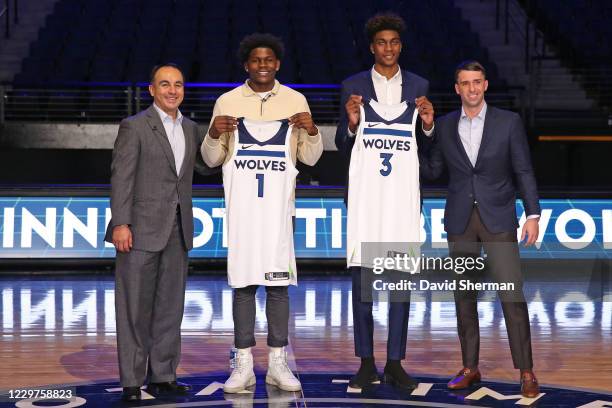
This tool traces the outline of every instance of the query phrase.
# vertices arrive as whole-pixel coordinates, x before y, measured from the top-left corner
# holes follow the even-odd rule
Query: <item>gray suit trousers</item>
[[[188,263],[188,255],[181,233],[179,214],[177,213],[168,242],[161,251],[153,252],[132,249],[129,253],[117,253],[115,274],[116,282],[116,313],[117,339],[121,386],[127,387],[143,385],[147,376],[147,366],[150,366],[150,382],[163,382],[176,380],[176,371],[180,358],[180,329],[184,308],[184,300]]]

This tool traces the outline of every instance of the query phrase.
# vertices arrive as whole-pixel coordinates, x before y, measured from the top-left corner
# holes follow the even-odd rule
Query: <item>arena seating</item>
[[[401,65],[429,79],[433,88],[448,90],[452,82],[453,68],[459,60],[476,57],[489,67],[489,76],[499,89],[505,84],[498,79],[494,64],[490,62],[476,35],[449,0],[429,0],[407,3],[397,0],[374,1],[368,0],[318,0],[305,2],[284,0],[252,1],[182,0],[59,0],[23,63],[22,70],[15,78],[15,85],[30,85],[86,81],[91,82],[145,82],[152,65],[164,61],[177,61],[185,70],[189,82],[236,82],[244,80],[244,73],[235,56],[240,39],[245,35],[256,31],[272,33],[281,37],[286,45],[286,52],[279,78],[282,82],[319,84],[338,83],[351,74],[371,66],[372,62],[363,30],[365,20],[378,11],[391,10],[400,13],[406,20],[408,28],[405,34]]]
[[[535,0],[529,5],[525,4],[531,15],[537,22],[539,27],[546,35],[546,41],[555,46],[564,60],[582,79],[583,86],[591,96],[597,97],[604,106],[612,106],[612,94],[608,91],[612,86],[612,26],[610,22],[612,18],[612,2],[608,1],[580,0],[567,1],[543,0]]]

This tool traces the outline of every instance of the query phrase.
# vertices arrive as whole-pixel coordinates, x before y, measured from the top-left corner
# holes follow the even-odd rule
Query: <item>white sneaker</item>
[[[301,385],[298,379],[292,373],[287,364],[287,354],[284,347],[270,347],[269,362],[266,378],[266,384],[274,385],[282,390],[287,391],[301,391]]]
[[[225,383],[223,389],[225,393],[237,393],[255,384],[256,380],[253,368],[253,358],[250,347],[243,349],[237,349],[232,362],[233,371],[228,379]]]

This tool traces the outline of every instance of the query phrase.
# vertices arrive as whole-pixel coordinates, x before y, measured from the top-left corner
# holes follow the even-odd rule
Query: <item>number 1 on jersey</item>
[[[264,193],[264,174],[259,173],[255,175],[258,182],[258,197],[263,197]]]
[[[391,173],[392,169],[392,166],[390,160],[393,155],[393,153],[380,153],[380,157],[382,160],[382,165],[385,167],[379,170],[381,175],[383,176],[387,176]]]

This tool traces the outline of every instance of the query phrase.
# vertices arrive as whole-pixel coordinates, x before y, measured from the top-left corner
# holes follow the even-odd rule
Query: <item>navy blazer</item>
[[[343,153],[349,158],[355,141],[355,137],[349,137],[348,128],[348,118],[346,112],[345,105],[350,95],[359,95],[363,97],[364,103],[371,99],[377,100],[370,69],[356,74],[346,79],[342,82],[340,99],[340,118],[335,137],[335,143],[339,151]],[[417,97],[423,96],[427,96],[429,88],[429,82],[425,79],[415,74],[402,69],[402,101],[414,102]],[[418,118],[417,135],[417,143],[423,138],[420,118]]]
[[[348,131],[348,118],[346,112],[345,105],[350,95],[358,95],[362,96],[364,103],[371,99],[377,100],[370,69],[356,74],[346,79],[342,83],[340,101],[340,117],[335,137],[335,143],[339,151],[345,155],[350,160],[352,149],[355,142],[355,137],[350,137]],[[427,96],[429,88],[429,82],[425,79],[409,71],[402,70],[402,101],[407,101],[413,103],[416,98],[422,96]],[[431,137],[427,137],[423,134],[420,116],[417,120],[416,139],[418,148],[420,153],[422,149],[428,149],[431,144]],[[345,196],[345,202],[347,202],[348,186],[348,166],[347,169]]]
[[[516,197],[516,181],[527,215],[541,214],[536,183],[531,163],[529,147],[522,122],[518,114],[488,105],[485,120],[481,144],[477,157],[476,164],[472,165],[460,139],[458,128],[461,110],[454,111],[436,120],[435,142],[426,157],[421,156],[421,174],[427,178],[437,178],[446,166],[448,170],[449,180],[444,220],[446,232],[450,234],[464,234],[476,200],[481,220],[489,232],[496,233],[516,231],[518,225],[515,205]]]

